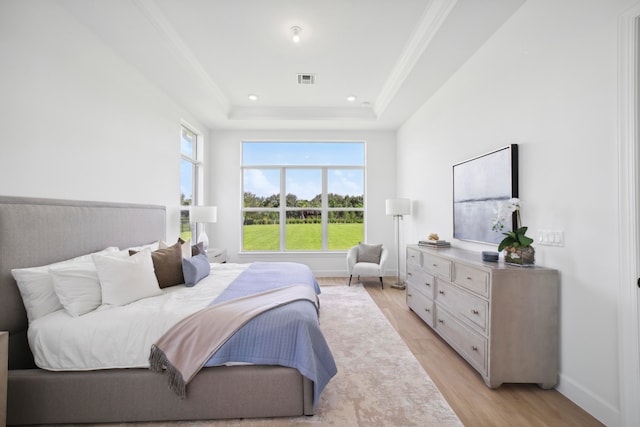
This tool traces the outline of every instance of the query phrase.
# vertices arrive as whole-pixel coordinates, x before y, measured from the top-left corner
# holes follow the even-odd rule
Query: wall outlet
[[[540,245],[557,246],[561,247],[564,246],[564,232],[560,231],[539,230],[537,236],[536,243]]]

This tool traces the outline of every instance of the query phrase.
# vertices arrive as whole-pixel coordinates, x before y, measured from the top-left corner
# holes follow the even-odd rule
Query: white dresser
[[[552,388],[558,382],[559,334],[559,275],[556,270],[540,267],[520,267],[481,261],[481,253],[451,247],[434,249],[413,245],[407,245],[407,305],[432,328],[480,373],[489,388],[497,388],[503,383],[535,383],[544,388]]]

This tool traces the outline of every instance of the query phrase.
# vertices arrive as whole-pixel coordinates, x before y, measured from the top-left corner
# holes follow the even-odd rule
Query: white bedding
[[[103,305],[96,310],[81,316],[73,317],[63,310],[55,311],[30,323],[28,333],[29,341],[36,365],[43,369],[58,371],[63,370],[93,370],[100,369],[149,367],[148,359],[151,345],[174,324],[183,318],[205,307],[229,285],[249,265],[245,264],[211,264],[211,274],[192,287],[182,285],[164,288],[161,295],[140,300],[124,306],[111,306]]]

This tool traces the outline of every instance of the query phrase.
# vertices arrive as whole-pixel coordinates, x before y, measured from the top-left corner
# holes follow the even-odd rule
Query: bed
[[[294,416],[313,415],[314,408],[314,383],[295,368],[275,365],[247,364],[204,367],[188,385],[187,398],[182,399],[167,386],[167,377],[144,367],[64,371],[54,371],[37,368],[27,339],[28,321],[22,298],[11,273],[12,269],[44,265],[103,250],[108,247],[127,248],[165,239],[166,213],[163,206],[72,201],[13,197],[0,197],[0,331],[9,331],[9,368],[7,392],[7,425],[160,421]]]

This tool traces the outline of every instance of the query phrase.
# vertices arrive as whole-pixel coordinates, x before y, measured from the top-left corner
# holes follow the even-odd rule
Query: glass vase
[[[513,247],[509,246],[504,249],[505,251],[504,259],[506,263],[525,267],[528,266],[533,266],[535,263],[535,250],[532,246],[522,247]]]

